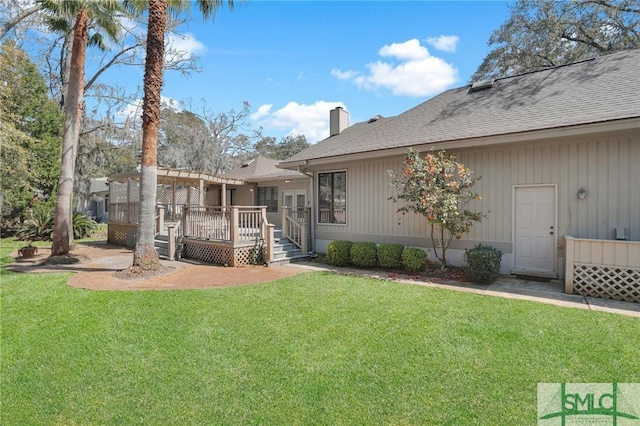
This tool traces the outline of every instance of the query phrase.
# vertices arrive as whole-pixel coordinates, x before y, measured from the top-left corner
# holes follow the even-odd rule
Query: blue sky
[[[232,12],[225,7],[219,11],[214,22],[203,22],[199,16],[178,28],[183,38],[173,38],[174,44],[199,56],[202,71],[187,77],[175,72],[166,72],[162,96],[177,100],[206,98],[208,107],[218,112],[241,109],[243,100],[252,106],[252,126],[264,128],[264,134],[280,138],[290,133],[303,133],[311,143],[328,136],[329,110],[340,104],[349,112],[351,125],[379,114],[386,117],[399,114],[450,88],[467,84],[489,49],[487,43],[490,34],[506,20],[509,12],[507,1],[442,2],[286,1],[252,1],[238,4]],[[142,81],[142,69],[118,74],[139,87]]]

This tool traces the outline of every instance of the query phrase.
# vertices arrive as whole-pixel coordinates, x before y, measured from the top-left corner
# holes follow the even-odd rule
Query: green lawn
[[[27,275],[1,271],[1,425],[42,424],[277,424],[493,424],[534,424],[536,416],[536,385],[540,382],[640,382],[640,319],[622,316],[353,277],[311,273],[263,285],[209,290],[141,292],[95,292],[66,287],[67,274]],[[0,255],[5,264],[11,247],[3,240]]]

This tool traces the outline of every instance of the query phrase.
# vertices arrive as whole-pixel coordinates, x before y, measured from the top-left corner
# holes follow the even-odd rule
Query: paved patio
[[[430,282],[419,276],[391,273],[384,271],[371,271],[353,268],[338,268],[311,262],[304,262],[269,268],[263,266],[223,267],[190,260],[174,261],[161,261],[163,265],[174,269],[166,274],[144,279],[120,279],[115,277],[113,273],[127,268],[132,264],[133,256],[131,249],[102,242],[80,243],[72,253],[84,258],[81,262],[73,264],[41,265],[50,255],[49,248],[39,248],[39,253],[31,259],[21,259],[14,253],[15,262],[7,266],[8,270],[19,272],[40,273],[63,272],[76,272],[68,281],[69,286],[92,290],[111,290],[120,291],[145,290],[190,289],[211,288],[263,283],[311,271],[329,271],[342,274],[355,275],[406,283],[513,299],[530,300],[554,305],[614,313],[640,317],[640,304],[635,303],[588,297],[564,293],[562,282],[544,282],[525,280],[504,275],[490,285],[480,285],[453,281],[441,282]]]

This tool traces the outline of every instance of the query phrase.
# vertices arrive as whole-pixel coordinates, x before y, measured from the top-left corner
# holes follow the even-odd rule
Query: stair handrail
[[[306,215],[306,209],[296,209],[284,206],[283,207],[283,238],[287,238],[301,250],[303,255],[308,255],[308,221]],[[300,210],[304,213],[303,219],[301,222],[299,215]]]

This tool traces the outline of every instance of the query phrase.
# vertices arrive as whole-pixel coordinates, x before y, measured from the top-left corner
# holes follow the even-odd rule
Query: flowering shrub
[[[392,178],[392,183],[399,194],[390,198],[394,202],[402,201],[402,206],[397,211],[402,213],[413,212],[424,215],[431,226],[431,235],[435,255],[441,260],[443,269],[447,266],[446,259],[446,252],[453,238],[460,238],[469,231],[474,222],[479,222],[486,214],[471,211],[467,208],[471,200],[481,200],[480,195],[474,192],[472,188],[481,177],[473,177],[471,170],[458,162],[455,156],[447,155],[444,150],[435,153],[431,152],[422,158],[417,150],[410,149],[404,161],[400,171],[390,170],[389,173]],[[438,255],[437,247],[441,247],[441,256]]]

